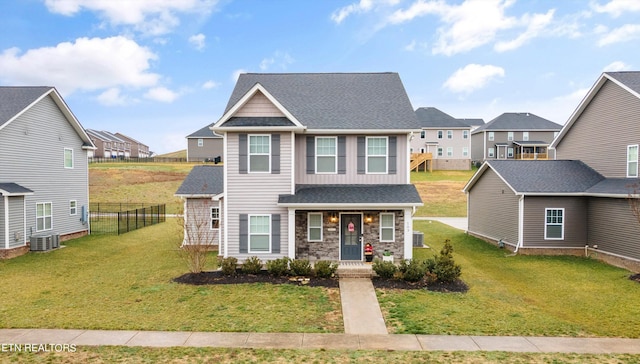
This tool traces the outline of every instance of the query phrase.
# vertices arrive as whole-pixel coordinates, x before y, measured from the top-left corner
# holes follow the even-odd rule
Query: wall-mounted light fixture
[[[330,222],[334,223],[338,221],[338,219],[337,214],[333,213],[331,213],[329,218]]]
[[[364,219],[365,223],[371,223],[373,219],[372,215],[365,215]]]

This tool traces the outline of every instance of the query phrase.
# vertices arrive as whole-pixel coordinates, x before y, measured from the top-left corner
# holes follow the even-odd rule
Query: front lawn
[[[171,280],[187,272],[187,267],[178,255],[176,245],[182,238],[180,229],[174,218],[163,223],[118,236],[91,236],[62,243],[66,248],[46,253],[32,253],[10,260],[0,262],[0,328],[56,328],[197,331],[298,332],[343,332],[343,327],[338,290],[287,285],[256,284],[220,286],[192,286],[175,283]]]
[[[423,201],[424,206],[417,208],[416,216],[442,217],[463,217],[467,215],[467,198],[465,194],[462,190],[468,180],[472,177],[475,170],[467,171],[444,171],[422,172],[411,172],[411,181],[416,187]]]
[[[463,232],[436,222],[416,221],[413,226],[415,230],[424,232],[424,241],[432,249],[420,248],[414,250],[414,257],[423,259],[431,256],[440,250],[445,239],[450,239],[453,245],[455,261],[462,265],[462,278],[470,288],[467,293],[437,293],[425,291],[376,291],[390,331],[397,333],[444,334],[461,335],[509,335],[599,337],[640,337],[640,284],[628,279],[630,272],[601,263],[593,259],[577,257],[527,256],[509,256],[509,252],[467,235]]]

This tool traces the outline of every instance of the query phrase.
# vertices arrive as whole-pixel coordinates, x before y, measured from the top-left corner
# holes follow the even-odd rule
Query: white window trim
[[[38,202],[40,203],[36,203],[36,232],[49,231],[53,229],[53,207],[52,202]],[[51,205],[51,215],[46,215],[39,217],[37,213],[38,205],[48,205],[46,204]],[[39,218],[43,219],[46,219],[46,217],[50,217],[51,223],[51,225],[48,229],[46,226],[42,229],[38,230],[38,220]],[[45,225],[46,225],[47,224],[42,224]]]
[[[379,225],[380,223],[379,232],[379,238],[380,242],[394,242],[395,240],[395,213],[380,213],[379,218]],[[383,240],[383,235],[382,216],[384,215],[391,215],[392,217],[392,226],[390,227],[384,227],[384,229],[391,229],[392,232],[392,236],[391,240]]]
[[[63,164],[65,169],[73,169],[74,167],[74,150],[71,148],[64,148],[63,159]],[[66,163],[66,155],[67,151],[70,151],[71,153],[71,166],[67,166]]]
[[[564,240],[565,224],[565,209],[563,208],[545,208],[544,221],[545,228],[544,229],[544,240]],[[562,212],[562,223],[560,224],[549,224],[547,221],[547,213],[551,210],[558,210]],[[559,238],[551,238],[547,237],[547,227],[550,225],[555,226],[560,225],[561,227],[561,237]]]
[[[512,147],[508,147],[507,150],[507,157],[509,158],[513,158],[514,156],[514,148]]]
[[[323,240],[323,213],[308,213],[307,216],[307,241],[312,242],[322,242]],[[311,226],[311,222],[310,224],[311,219],[309,218],[313,215],[319,215],[320,217],[320,226]],[[312,239],[311,236],[311,230],[312,228],[316,229],[320,228],[320,238],[318,239]]]
[[[453,130],[447,130],[447,139],[451,139],[449,140],[453,139]]]
[[[636,145],[628,145],[627,148],[627,152],[626,173],[626,177],[629,178],[637,178],[640,167],[640,148],[638,144],[634,144]],[[636,148],[635,160],[636,166],[636,174],[634,175],[630,175],[629,170],[630,163],[632,162],[629,157],[631,156],[630,151],[632,148]]]
[[[514,139],[514,132],[507,132],[507,140],[509,141],[513,141]]]
[[[365,166],[366,174],[375,174],[379,175],[388,174],[388,169],[389,147],[389,141],[387,136],[377,136],[373,137],[366,137],[365,150]],[[384,157],[381,155],[369,155],[368,145],[370,139],[385,139],[386,147],[386,155],[384,155],[385,160],[384,164],[385,168],[384,172],[369,172],[369,157]]]
[[[77,214],[78,207],[77,200],[70,200],[69,203],[69,212],[70,216],[76,216]],[[73,203],[73,208],[72,206]]]
[[[271,153],[272,149],[271,136],[270,134],[249,134],[247,137],[247,169],[248,173],[257,173],[255,174],[263,173],[267,174],[271,173]],[[268,138],[269,142],[269,149],[268,153],[251,153],[251,137],[260,137],[264,136]],[[268,167],[266,171],[251,171],[251,155],[260,156],[264,156],[264,155],[268,156]]]
[[[494,141],[495,137],[495,135],[493,131],[489,131],[488,134],[488,140],[490,141]]]
[[[444,151],[443,147],[437,147],[437,157],[443,157],[444,155]]]
[[[209,214],[210,220],[209,224],[210,226],[210,230],[214,230],[215,231],[220,229],[220,208],[215,206],[211,206],[213,207],[210,207],[210,216]],[[217,218],[214,218],[213,215],[213,211],[214,209],[218,210]],[[214,226],[213,221],[216,220],[218,221],[218,228],[212,227]]]
[[[202,138],[198,138],[197,141],[197,146],[199,147],[203,147],[204,142]]]
[[[493,158],[495,157],[494,148],[488,148],[487,153],[487,154],[489,158]]]
[[[420,136],[421,139],[425,139],[426,137],[426,131],[424,130],[422,130]]]
[[[468,155],[468,147],[463,147],[462,149],[462,153],[463,157],[467,157]]]
[[[523,132],[523,141],[529,141],[529,133],[530,132],[527,131]]]
[[[271,214],[252,214],[248,215],[247,237],[248,253],[261,254],[270,254],[272,249],[272,225]],[[268,233],[251,233],[251,217],[268,217],[269,221],[268,226],[269,230]],[[260,236],[268,235],[268,247],[269,245],[268,251],[255,251],[251,249],[251,238],[253,235]]]
[[[469,133],[469,131],[467,130],[463,130],[463,139],[468,139]]]
[[[453,157],[453,147],[447,147],[447,157]]]
[[[337,137],[325,136],[321,136],[315,137],[315,174],[337,174],[338,164],[338,142]],[[318,139],[333,139],[335,144],[335,155],[319,155],[318,150]],[[318,172],[318,157],[330,157],[334,157],[334,172]]]
[[[443,139],[444,137],[444,131],[442,130],[438,130],[437,133],[437,139]]]

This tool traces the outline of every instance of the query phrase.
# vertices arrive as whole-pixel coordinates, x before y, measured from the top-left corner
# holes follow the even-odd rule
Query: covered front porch
[[[515,159],[524,160],[545,160],[549,159],[548,152],[548,147],[549,143],[542,141],[514,141],[515,149]]]

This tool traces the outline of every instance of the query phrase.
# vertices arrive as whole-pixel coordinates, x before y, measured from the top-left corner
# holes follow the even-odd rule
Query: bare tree
[[[191,273],[201,273],[205,268],[207,260],[211,253],[217,250],[219,239],[219,228],[220,222],[219,209],[216,215],[217,202],[213,201],[209,198],[201,198],[199,199],[185,199],[183,213],[178,220],[183,229],[184,233],[183,241],[180,243],[179,250],[180,254],[185,261]]]

